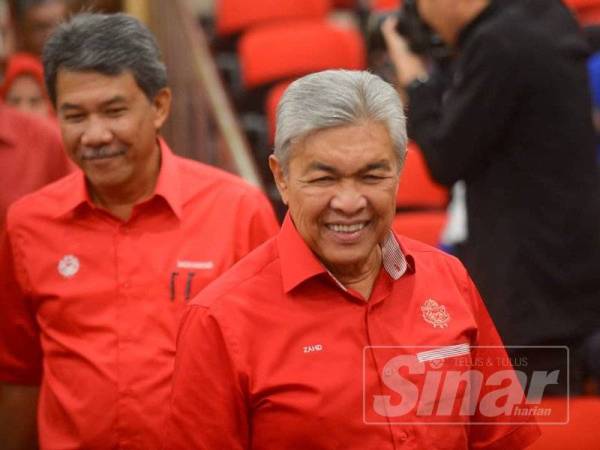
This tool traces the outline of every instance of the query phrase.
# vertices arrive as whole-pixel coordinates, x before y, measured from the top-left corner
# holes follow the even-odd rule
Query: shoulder
[[[278,287],[281,283],[280,262],[275,237],[268,240],[243,258],[216,280],[203,289],[190,303],[191,306],[198,306],[210,309],[212,311],[217,311],[234,309],[242,304],[249,305],[260,302],[262,298],[271,297],[277,293]]]
[[[252,185],[238,176],[212,166],[203,163],[178,156],[175,156],[186,192],[186,196],[191,199],[201,194],[205,195],[210,193],[232,198],[249,197],[259,197],[263,196],[262,191],[257,187]]]
[[[82,176],[78,170],[58,180],[49,184],[34,192],[26,195],[15,201],[9,208],[7,214],[7,227],[10,228],[19,224],[42,219],[51,219],[58,214],[64,198],[77,184],[77,178]]]

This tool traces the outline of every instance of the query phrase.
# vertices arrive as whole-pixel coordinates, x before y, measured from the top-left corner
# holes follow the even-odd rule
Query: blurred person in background
[[[49,39],[44,50],[44,72],[49,95],[55,105],[67,154],[81,170],[14,203],[8,211],[6,237],[0,245],[0,280],[3,294],[0,300],[0,440],[5,448],[29,448],[37,427],[40,448],[129,449],[147,450],[158,449],[170,390],[178,320],[188,300],[252,249],[277,232],[278,225],[269,202],[259,190],[235,176],[173,154],[159,132],[169,113],[171,98],[166,72],[153,34],[137,20],[124,14],[81,14],[62,24]]]
[[[55,124],[21,112],[0,103],[0,237],[4,231],[6,212],[10,204],[19,198],[44,186],[66,175],[73,170],[73,166],[65,155],[59,131]]]
[[[8,60],[3,82],[0,88],[0,98],[8,105],[22,111],[38,115],[42,117],[50,117],[52,114],[52,106],[47,96],[44,84],[43,69],[41,62],[37,58],[25,53],[18,53],[10,56]]]
[[[395,19],[388,19],[382,27],[401,90],[406,93],[409,105],[408,133],[421,147],[433,178],[448,186],[459,180],[466,182],[468,225],[469,234],[462,257],[482,294],[505,343],[512,345],[568,345],[571,349],[572,393],[580,392],[585,369],[581,343],[600,325],[600,242],[598,180],[586,63],[588,48],[572,15],[560,0],[415,0],[420,18],[455,52],[449,83],[442,83],[441,78],[422,58],[411,51],[405,38],[395,31]],[[514,356],[527,356],[531,369],[567,368],[564,361],[546,359],[535,351],[512,349]]]
[[[14,42],[14,34],[11,25],[10,10],[8,0],[0,0],[0,73],[4,73],[7,57],[14,52],[15,43]]]
[[[55,28],[66,17],[68,10],[66,0],[9,0],[16,41],[17,50],[29,53],[40,58],[45,42]]]

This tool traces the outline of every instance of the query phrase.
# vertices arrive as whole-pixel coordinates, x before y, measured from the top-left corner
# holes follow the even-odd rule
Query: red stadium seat
[[[370,9],[373,11],[394,11],[399,9],[402,3],[402,0],[370,0]]]
[[[565,2],[574,12],[581,24],[586,25],[600,24],[600,0],[565,0]]]
[[[595,450],[600,448],[600,432],[598,428],[598,417],[600,417],[600,397],[590,396],[582,396],[569,399],[569,419],[567,424],[561,425],[541,425],[540,428],[542,433],[540,438],[527,449],[530,450]],[[540,408],[550,408],[552,412],[551,416],[538,419],[539,422],[547,422],[551,421],[564,422],[567,417],[567,400],[559,397],[550,397],[542,400]]]
[[[240,32],[254,25],[266,23],[270,21],[278,21],[287,19],[310,18],[324,18],[331,8],[330,0],[217,0],[215,11],[217,35],[223,36]]]
[[[400,208],[434,208],[441,209],[445,208],[448,202],[448,192],[446,188],[433,182],[429,174],[423,157],[419,149],[416,144],[411,142],[408,146],[406,159],[403,171],[401,175],[397,199],[397,206]]]
[[[341,27],[323,20],[312,20],[293,23],[272,24],[249,30],[241,37],[238,48],[241,67],[242,83],[246,89],[317,71],[333,68],[364,69],[366,62],[365,49],[360,32],[353,28]]]
[[[356,7],[357,7],[358,1],[356,0],[332,0],[332,4],[334,8],[347,9],[352,9]]]
[[[393,230],[399,234],[422,242],[434,246],[438,246],[439,244],[442,231],[446,223],[446,213],[443,211],[421,211],[419,212],[412,212],[398,213],[395,218],[392,225]]]

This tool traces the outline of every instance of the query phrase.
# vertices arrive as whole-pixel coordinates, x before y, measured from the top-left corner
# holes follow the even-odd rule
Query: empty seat
[[[334,8],[347,9],[352,9],[357,7],[358,5],[358,0],[332,0],[332,4]]]
[[[565,0],[565,2],[574,12],[580,22],[584,25],[591,25],[600,23],[600,0]]]
[[[370,0],[370,9],[373,11],[394,11],[399,9],[402,3],[402,0]]]
[[[600,396],[581,396],[568,398],[554,397],[545,397],[539,407],[552,411],[549,417],[544,416],[537,419],[542,433],[540,439],[527,448],[531,450],[594,450],[599,448],[598,418],[600,414]],[[548,422],[566,423],[563,425],[543,425]]]
[[[401,175],[397,198],[397,208],[406,209],[422,208],[431,209],[444,209],[448,202],[448,192],[446,188],[436,183],[431,179],[421,152],[416,144],[411,142],[408,146],[405,164]]]
[[[330,68],[365,69],[365,51],[361,34],[357,29],[338,26],[324,20],[313,20],[290,23],[273,24],[249,30],[242,36],[239,42],[238,52],[240,60],[243,86],[250,89],[266,84]]]
[[[432,246],[439,246],[441,234],[446,222],[446,213],[443,211],[420,211],[418,212],[403,212],[396,214],[392,226],[393,230],[399,234],[422,242]]]
[[[305,18],[324,18],[331,8],[330,0],[217,0],[215,11],[216,19],[216,35],[223,36],[240,32],[245,29],[255,25],[279,20]]]

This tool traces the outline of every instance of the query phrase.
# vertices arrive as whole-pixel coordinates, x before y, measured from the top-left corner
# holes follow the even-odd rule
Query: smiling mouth
[[[81,153],[81,159],[85,161],[90,161],[106,159],[112,158],[126,154],[126,149],[112,149],[103,147],[99,149],[83,149]]]
[[[369,223],[367,220],[366,222],[362,222],[351,224],[335,224],[337,223],[326,224],[327,228],[336,233],[352,234],[360,231],[364,229]]]

